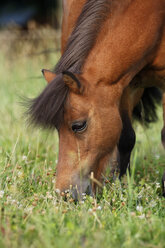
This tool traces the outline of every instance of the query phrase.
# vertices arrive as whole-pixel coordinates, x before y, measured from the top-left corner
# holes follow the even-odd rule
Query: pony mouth
[[[87,194],[89,196],[93,196],[92,185],[90,185],[92,184],[88,185],[85,191],[86,192],[79,191],[77,187],[76,186],[73,190],[72,188],[71,194],[74,200],[77,201],[82,201],[86,200],[86,199]]]
[[[90,185],[89,183],[85,189],[82,188],[77,186],[77,185],[73,187],[72,185],[70,188],[71,189],[67,189],[62,191],[60,189],[56,189],[55,191],[58,196],[62,196],[65,201],[67,201],[69,199],[73,199],[75,202],[80,201],[85,201],[86,199],[87,194],[88,196],[92,196],[93,198],[94,193],[92,189],[92,185],[90,182]]]

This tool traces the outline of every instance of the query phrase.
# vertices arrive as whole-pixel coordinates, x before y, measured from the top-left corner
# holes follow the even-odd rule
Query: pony
[[[31,124],[57,130],[59,135],[59,156],[57,166],[56,191],[64,192],[70,189],[75,199],[81,194],[95,192],[97,183],[101,181],[102,176],[116,147],[117,149],[117,165],[120,179],[130,167],[130,155],[135,144],[136,136],[132,124],[133,116],[140,120],[144,120],[146,124],[156,120],[156,106],[161,100],[160,89],[163,94],[165,90],[165,0],[124,0],[63,0],[63,14],[61,48],[61,57],[53,71],[42,70],[48,85],[38,97],[29,101],[28,116]],[[162,130],[162,142],[165,147],[165,124]],[[164,124],[165,122],[165,94],[163,96]],[[165,173],[163,179],[163,194],[165,197]],[[91,184],[90,177],[91,173],[95,183]]]

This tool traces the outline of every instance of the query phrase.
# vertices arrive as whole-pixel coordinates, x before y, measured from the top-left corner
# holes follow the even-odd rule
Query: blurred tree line
[[[0,27],[2,28],[7,27],[12,25],[16,25],[20,27],[25,29],[28,28],[28,24],[31,20],[32,21],[38,24],[44,25],[48,24],[54,28],[58,28],[60,24],[59,16],[59,12],[62,0],[13,0],[4,0],[6,1],[0,3]]]

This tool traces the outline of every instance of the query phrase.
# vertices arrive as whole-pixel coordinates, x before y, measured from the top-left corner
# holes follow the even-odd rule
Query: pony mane
[[[64,117],[64,110],[65,104],[69,91],[63,80],[63,72],[68,71],[79,74],[90,51],[93,46],[94,46],[96,39],[101,27],[101,25],[108,15],[111,2],[110,0],[87,0],[77,21],[75,27],[68,40],[65,51],[55,68],[56,77],[43,91],[37,98],[33,99],[29,99],[27,102],[28,109],[27,111],[29,122],[33,125],[51,129],[59,129]]]
[[[106,19],[107,18],[112,1],[108,0],[87,0],[87,1],[84,6],[80,15],[77,20],[75,27],[69,38],[64,52],[61,58],[57,64],[55,68],[55,72],[58,73],[68,70],[74,73],[80,73],[83,65],[92,47],[94,46],[96,39],[101,27],[101,25]]]
[[[37,97],[33,99],[30,99],[26,100],[27,111],[26,114],[28,117],[28,122],[33,125],[36,126],[40,126],[44,128],[54,129],[55,127],[58,131],[63,120],[64,110],[64,104],[66,100],[68,93],[68,87],[67,87],[62,79],[62,74],[60,74],[56,76],[56,78],[50,83],[49,83],[42,93]]]

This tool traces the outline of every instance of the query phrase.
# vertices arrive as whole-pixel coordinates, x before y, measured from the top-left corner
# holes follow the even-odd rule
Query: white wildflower
[[[53,205],[56,206],[57,205],[57,201],[55,200],[53,200]]]
[[[7,202],[11,202],[12,198],[11,196],[7,196]]]
[[[54,180],[53,178],[52,183],[55,184],[56,182],[55,178]]]
[[[137,206],[136,209],[137,211],[142,212],[143,208],[142,206]]]
[[[101,210],[102,208],[103,207],[99,206],[98,205],[97,210]]]
[[[60,194],[61,191],[59,189],[55,189],[55,192],[58,194]]]
[[[4,194],[4,191],[2,189],[0,192],[0,198],[3,198]]]
[[[144,219],[145,218],[145,214],[143,214],[137,217],[140,219]]]
[[[27,156],[23,155],[22,158],[23,161],[26,161],[27,160]]]
[[[47,198],[49,199],[53,199],[53,196],[49,193],[51,192],[46,192]]]
[[[161,183],[156,183],[156,187],[157,189],[161,187],[160,184]]]
[[[23,176],[23,172],[19,171],[18,171],[17,175],[19,178]]]
[[[30,213],[32,212],[33,208],[31,205],[29,208],[28,206],[25,210],[25,212]]]
[[[160,157],[160,155],[159,154],[155,154],[155,158],[158,160]]]
[[[157,205],[156,202],[152,201],[151,200],[150,205],[151,207],[155,207]]]
[[[17,204],[16,200],[14,198],[12,201],[11,199],[11,204]]]

